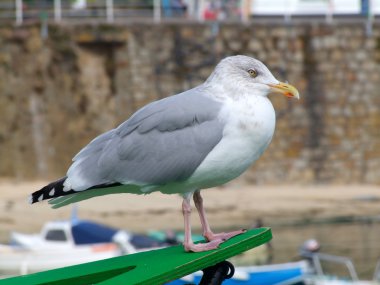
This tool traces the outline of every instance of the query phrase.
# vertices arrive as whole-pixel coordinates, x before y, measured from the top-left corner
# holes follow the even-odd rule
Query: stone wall
[[[121,123],[138,108],[151,101],[173,94],[201,83],[210,73],[217,62],[226,55],[241,54],[253,56],[265,62],[280,81],[288,80],[300,90],[302,100],[298,101],[288,100],[282,96],[270,96],[277,112],[277,129],[272,144],[260,160],[240,181],[259,183],[380,183],[380,63],[380,26],[375,26],[372,37],[366,37],[364,26],[360,24],[337,24],[333,26],[300,24],[292,26],[255,24],[247,26],[236,24],[169,24],[157,25],[141,23],[124,26],[90,25],[61,26],[49,25],[49,37],[41,39],[39,26],[0,27],[0,176],[23,179],[38,178],[55,178],[64,175],[72,156],[95,136]]]

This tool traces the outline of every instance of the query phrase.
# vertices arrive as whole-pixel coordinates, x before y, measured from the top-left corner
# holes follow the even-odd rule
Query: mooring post
[[[62,18],[62,11],[61,0],[54,0],[54,18],[55,22],[60,22]]]
[[[106,10],[107,22],[109,23],[113,23],[114,21],[114,11],[113,0],[106,0]]]
[[[21,0],[16,0],[15,5],[16,3],[15,8],[16,24],[17,25],[21,25],[23,22],[23,1]]]

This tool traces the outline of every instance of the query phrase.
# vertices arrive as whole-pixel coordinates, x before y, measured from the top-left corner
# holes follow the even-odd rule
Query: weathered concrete
[[[333,26],[300,24],[295,26],[279,26],[226,24],[218,26],[206,24],[160,25],[142,24],[138,25],[116,26],[99,25],[95,26],[49,26],[49,38],[41,39],[38,25],[19,28],[0,27],[0,176],[27,178],[45,177],[52,178],[64,175],[72,156],[94,136],[115,126],[127,118],[136,109],[151,101],[197,85],[205,79],[219,60],[227,55],[244,54],[256,57],[266,63],[278,79],[287,80],[299,88],[302,99],[298,103],[279,96],[271,97],[277,111],[278,120],[276,135],[268,150],[256,166],[240,180],[259,183],[380,183],[380,64],[380,26],[375,26],[373,37],[367,37],[361,24],[341,24]]]

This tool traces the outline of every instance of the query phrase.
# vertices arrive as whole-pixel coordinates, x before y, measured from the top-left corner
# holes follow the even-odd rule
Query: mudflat
[[[222,187],[202,191],[207,212],[211,226],[216,229],[231,228],[249,228],[258,218],[262,218],[267,226],[285,222],[309,219],[319,219],[350,216],[351,217],[374,216],[380,215],[380,186],[372,185],[278,185],[262,186],[233,183]],[[177,195],[165,195],[158,192],[147,195],[122,194],[99,197],[78,203],[78,216],[83,219],[90,219],[113,226],[139,232],[146,232],[153,229],[161,230],[170,229],[182,229],[183,223],[181,208],[181,197]],[[51,209],[50,205],[46,202],[30,205],[28,201],[28,195],[49,182],[43,181],[17,182],[3,179],[0,183],[0,240],[7,240],[10,231],[37,232],[46,221],[71,218],[72,206],[68,206],[58,209]],[[192,219],[193,228],[199,231],[200,226],[198,215],[194,207]]]

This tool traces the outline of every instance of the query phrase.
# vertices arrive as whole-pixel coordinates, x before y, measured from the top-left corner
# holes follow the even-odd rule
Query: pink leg
[[[192,194],[189,194],[184,197],[182,205],[182,209],[184,218],[185,234],[184,241],[183,246],[184,244],[185,251],[200,252],[214,249],[218,248],[219,244],[223,242],[221,239],[216,239],[207,243],[204,243],[194,244],[192,240],[191,233],[190,217],[191,213],[191,205],[190,203]]]
[[[205,211],[203,205],[203,200],[200,194],[199,190],[194,193],[194,197],[193,197],[196,208],[197,208],[202,226],[203,231],[203,235],[208,241],[221,240],[225,241],[233,237],[242,233],[246,232],[246,230],[239,230],[231,232],[214,234],[211,230],[209,224],[207,220]]]

